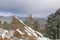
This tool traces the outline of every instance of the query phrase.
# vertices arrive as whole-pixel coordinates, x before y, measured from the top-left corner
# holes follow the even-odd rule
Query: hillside
[[[11,22],[12,18],[12,16],[4,17],[5,16],[0,16],[0,21],[6,22],[5,21],[9,23]],[[37,20],[38,20],[41,26],[44,26],[45,22],[46,24],[46,19],[44,18],[33,18]],[[27,19],[29,17],[17,17],[23,21]]]

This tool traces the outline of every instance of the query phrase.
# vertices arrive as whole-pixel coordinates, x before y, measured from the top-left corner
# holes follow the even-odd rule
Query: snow
[[[5,34],[2,34],[2,38],[6,37],[5,36]]]
[[[36,31],[36,32],[39,36],[44,37],[40,32]]]
[[[4,30],[4,33],[2,33],[2,37],[4,40],[4,37],[11,39],[10,38],[8,35],[8,30]]]
[[[18,31],[21,35],[25,34],[23,33],[18,29],[15,30]]]
[[[1,37],[4,32],[4,29],[0,28],[0,35]]]
[[[25,25],[22,20],[21,20],[17,17],[15,16],[21,23]]]
[[[35,36],[35,37],[39,37],[38,36],[35,32],[34,30],[34,32],[30,30],[31,28],[29,26],[30,29],[29,29],[26,27],[25,26],[26,31]]]
[[[4,38],[7,34],[5,33],[8,33],[8,30],[4,30],[4,33],[2,33],[2,38]]]
[[[32,33],[26,26],[25,28],[26,30],[32,34]]]
[[[38,40],[51,40],[49,38],[43,37],[44,38],[39,37],[35,39]]]
[[[24,30],[28,33],[27,34],[31,36],[33,34],[31,34],[26,30]]]
[[[38,36],[32,28],[28,26],[28,28],[35,37],[39,37]]]
[[[15,32],[15,30],[9,30],[8,36],[10,37],[14,37],[13,36]]]
[[[39,36],[35,33],[32,34],[36,37],[37,37]]]
[[[25,31],[29,34],[30,33],[37,37],[38,37],[34,30],[30,27],[24,24],[22,20],[20,20],[15,16],[20,22],[26,26],[25,28],[26,30]],[[21,33],[21,32],[20,31],[20,33]]]
[[[34,33],[35,32],[31,27],[27,26],[28,29]]]
[[[8,34],[8,30],[4,30],[5,35],[7,32]]]
[[[26,31],[28,35],[33,35],[38,38],[35,39],[38,40],[50,40],[50,39],[43,36],[40,32],[36,31],[35,31],[30,27],[23,23],[23,21],[18,19],[15,15],[15,17],[24,25],[25,25],[25,33]],[[22,33],[18,28],[17,31],[21,34],[25,34],[23,33]],[[38,37],[38,35],[39,35],[39,36]]]

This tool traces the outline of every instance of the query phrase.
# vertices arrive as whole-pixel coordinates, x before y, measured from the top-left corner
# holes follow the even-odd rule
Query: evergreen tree
[[[6,29],[8,29],[7,22],[4,22],[3,24],[3,28]]]
[[[2,22],[0,20],[0,28],[2,28]]]
[[[59,39],[60,38],[59,34],[60,36],[60,29],[59,31],[60,27],[60,9],[58,9],[55,13],[50,15],[48,18],[46,26],[47,32],[47,36],[53,39]]]
[[[37,31],[40,31],[40,26],[38,20],[34,19],[31,14],[30,14],[28,18],[28,19],[25,20],[24,23],[32,28]]]
[[[40,26],[37,20],[35,20],[33,25],[34,25],[33,29],[36,31],[40,31]]]
[[[31,13],[29,16],[29,21],[33,21],[31,20],[33,19]]]
[[[24,21],[24,23],[32,28],[33,27],[34,19],[33,20],[31,13],[28,18]]]
[[[28,25],[28,21],[26,20],[23,22],[27,25]]]

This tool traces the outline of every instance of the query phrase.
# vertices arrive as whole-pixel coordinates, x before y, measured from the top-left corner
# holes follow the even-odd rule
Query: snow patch
[[[35,39],[38,40],[51,40],[49,38],[43,37],[44,38],[39,37]]]
[[[31,34],[26,30],[24,30],[28,33],[27,34],[31,36]]]
[[[44,37],[40,32],[36,31],[36,32],[39,36]]]
[[[18,31],[21,35],[25,34],[23,33],[18,29],[15,30]]]

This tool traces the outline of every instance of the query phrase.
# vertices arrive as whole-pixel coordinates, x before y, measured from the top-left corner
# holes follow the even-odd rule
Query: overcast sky
[[[28,14],[32,14],[33,17],[40,17],[45,18],[52,13],[54,13],[59,7],[60,9],[60,0],[0,0],[0,15],[7,16],[16,15],[21,17],[25,17],[30,15]]]

